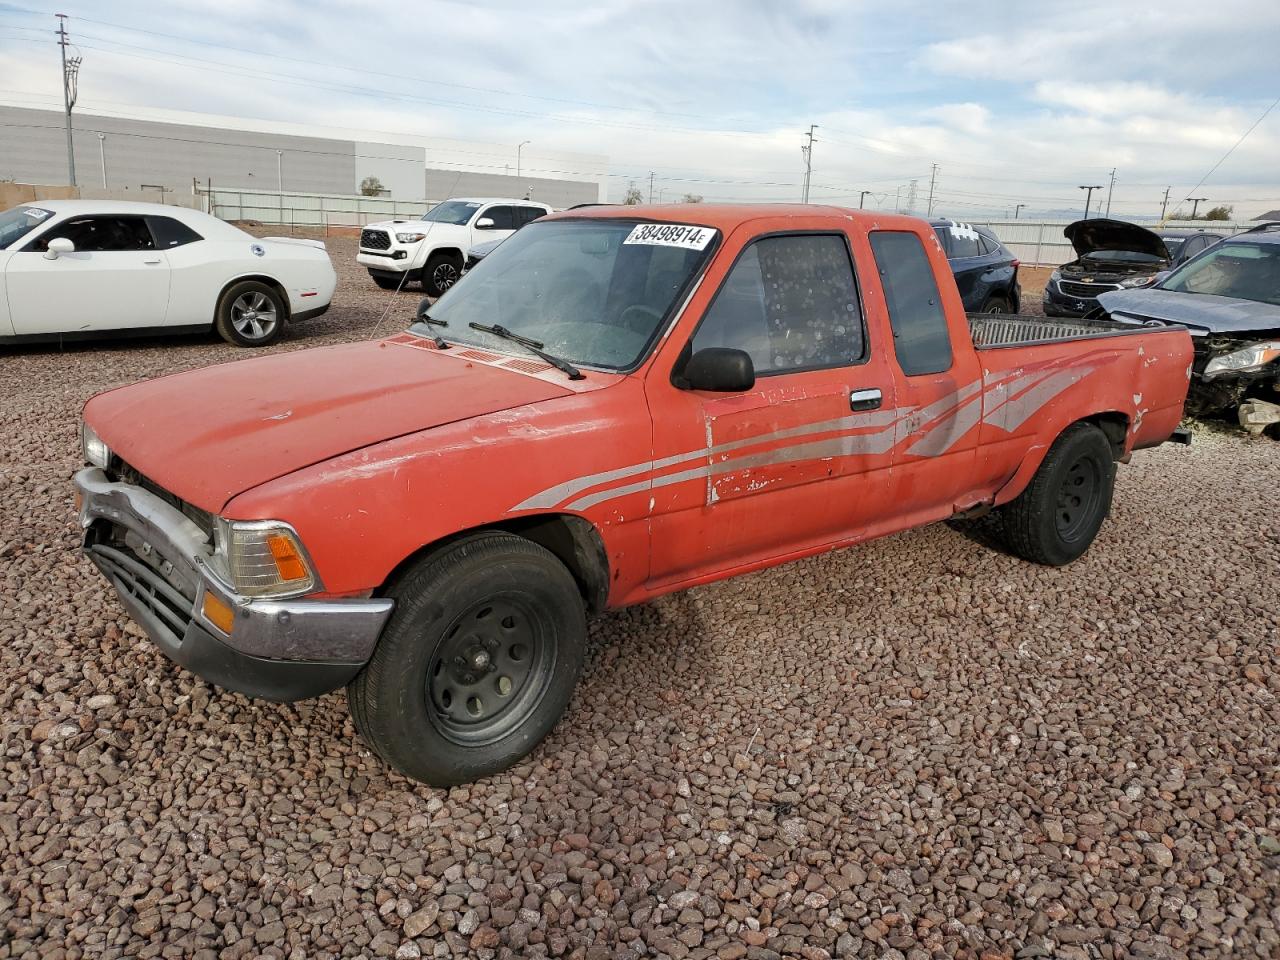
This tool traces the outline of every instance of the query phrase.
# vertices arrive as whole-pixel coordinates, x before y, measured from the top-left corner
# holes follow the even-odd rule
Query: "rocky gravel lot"
[[[175,338],[67,348],[24,348],[0,353],[0,860],[0,957],[836,957],[1280,957],[1280,511],[1280,447],[1232,433],[1200,429],[1194,447],[1147,451],[1121,470],[1114,513],[1090,555],[1065,571],[1036,568],[984,547],[986,528],[939,526],[672,597],[596,621],[584,678],[568,717],[532,757],[504,776],[443,792],[414,785],[387,771],[355,737],[341,693],[287,707],[212,690],[165,660],[127,618],[78,549],[68,477],[79,464],[75,424],[84,399],[111,385],[245,356],[211,338]],[[330,244],[345,277],[332,313],[293,331],[276,351],[365,336],[391,297],[351,268],[351,240]],[[420,295],[402,293],[386,330],[403,325]]]

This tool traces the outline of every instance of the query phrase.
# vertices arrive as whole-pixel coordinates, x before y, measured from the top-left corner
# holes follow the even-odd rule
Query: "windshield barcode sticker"
[[[640,244],[670,246],[696,250],[704,250],[716,234],[714,229],[704,227],[672,224],[642,223],[635,227],[624,242],[626,244]]]

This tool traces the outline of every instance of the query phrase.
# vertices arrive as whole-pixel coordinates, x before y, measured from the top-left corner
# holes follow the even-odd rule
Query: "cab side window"
[[[940,373],[951,368],[953,360],[951,341],[933,269],[919,237],[911,232],[873,231],[869,237],[886,300],[894,341],[895,354],[903,373],[909,376]]]
[[[87,216],[74,218],[56,226],[32,242],[26,249],[41,252],[45,251],[50,240],[57,238],[70,239],[78,252],[111,252],[155,250],[155,242],[144,218],[135,216]]]
[[[154,216],[147,218],[157,247],[161,249],[170,249],[204,239],[195,230],[171,217]]]
[[[542,208],[521,206],[515,208],[515,228],[517,229],[547,214]]]
[[[488,218],[493,221],[493,226],[480,228],[478,229],[504,230],[516,230],[516,225],[513,208],[509,206],[495,206],[490,208],[482,214],[480,219]]]
[[[751,244],[739,257],[694,334],[690,345],[694,352],[707,347],[729,347],[743,350],[751,356],[757,376],[847,365],[863,360],[865,348],[862,316],[854,270],[845,238],[841,235],[794,235],[762,238]]]

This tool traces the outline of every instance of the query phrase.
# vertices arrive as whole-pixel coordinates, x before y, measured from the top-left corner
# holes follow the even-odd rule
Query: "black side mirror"
[[[754,365],[749,354],[740,349],[721,347],[708,347],[695,352],[687,362],[677,385],[687,389],[721,392],[743,392],[751,389],[755,383]]]

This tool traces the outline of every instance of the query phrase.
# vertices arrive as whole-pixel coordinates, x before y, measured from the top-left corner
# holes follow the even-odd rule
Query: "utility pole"
[[[649,187],[648,200],[649,204],[653,204],[654,182],[654,171],[649,171]]]
[[[865,197],[873,191],[866,190],[862,190],[860,194],[859,210],[864,208]]]
[[[1014,219],[1019,219],[1019,214],[1021,209],[1028,205],[1024,203],[1019,203],[1015,205],[1014,214]]]
[[[108,188],[107,171],[105,156],[105,140],[106,134],[98,131],[97,136],[99,140],[101,169],[102,173],[102,187],[104,190]]]
[[[1171,186],[1167,186],[1163,198],[1160,219],[1162,223],[1165,218],[1168,200],[1171,189]]]
[[[1108,189],[1106,209],[1106,216],[1109,217],[1113,189],[1115,181],[1116,169],[1114,166],[1110,174],[1110,181]]]
[[[67,15],[55,14],[59,22],[58,36],[61,55],[67,149],[69,184],[73,187],[77,185],[72,128],[72,110],[77,98],[78,86],[78,73],[82,57],[75,56],[68,60],[67,51],[69,40],[65,25]]]
[[[807,133],[807,144],[801,147],[805,161],[805,173],[803,187],[802,202],[808,205],[809,199],[811,178],[813,145],[815,141],[814,132],[818,125],[811,125]]]
[[[895,214],[899,214],[901,211],[900,207],[901,205],[901,195],[902,185],[900,184],[896,187],[895,196],[895,205],[894,210]]]
[[[1086,198],[1086,205],[1083,219],[1088,219],[1092,191],[1101,189],[1101,185],[1081,185],[1077,188],[1087,191]]]
[[[282,160],[283,150],[276,149],[277,161],[277,182],[279,215],[279,222],[283,224],[283,197],[282,174]]]
[[[521,142],[517,147],[517,178],[521,177],[522,150],[524,145],[527,145],[532,142],[528,140]]]
[[[1207,202],[1208,198],[1202,197],[1198,198],[1187,198],[1193,201],[1193,211],[1191,217],[1194,221],[1197,217],[1198,204],[1201,202]]]
[[[933,212],[934,191],[938,169],[938,164],[934,163],[930,166],[932,166],[929,195],[927,206],[927,215],[931,216]]]

